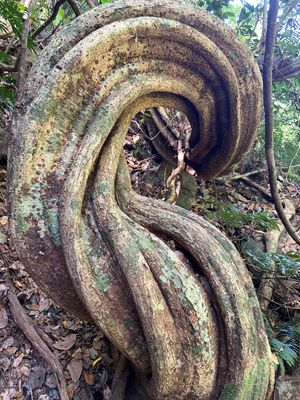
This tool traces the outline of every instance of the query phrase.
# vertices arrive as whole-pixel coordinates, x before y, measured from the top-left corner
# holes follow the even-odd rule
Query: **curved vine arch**
[[[159,106],[176,108],[186,114],[192,126],[191,153],[186,161],[204,178],[222,175],[241,159],[253,141],[261,112],[261,82],[259,70],[251,57],[229,28],[211,15],[195,7],[173,0],[126,0],[95,8],[62,29],[44,51],[30,73],[18,113],[13,122],[13,144],[10,156],[10,197],[11,228],[18,253],[37,283],[59,304],[83,318],[92,318],[130,362],[148,397],[152,399],[229,399],[262,400],[267,398],[272,374],[271,359],[258,302],[248,273],[238,253],[226,237],[208,222],[178,207],[139,196],[133,192],[122,152],[123,142],[131,120],[140,109]],[[173,240],[186,257],[182,260],[167,243]]]

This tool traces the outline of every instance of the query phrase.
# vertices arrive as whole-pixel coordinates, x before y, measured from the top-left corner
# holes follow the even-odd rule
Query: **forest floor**
[[[39,290],[18,259],[9,236],[6,197],[6,181],[7,173],[5,163],[0,166],[0,400],[18,399],[31,400],[60,400],[56,381],[51,369],[19,327],[12,316],[7,295],[9,289],[6,276],[13,282],[14,290],[21,305],[43,336],[52,352],[62,365],[70,396],[76,400],[102,399],[109,400],[111,384],[114,370],[110,345],[100,330],[92,324],[73,317],[54,304],[51,299]],[[227,233],[241,252],[245,244],[252,240],[262,248],[264,247],[265,232],[250,221],[246,223],[231,219],[238,217],[234,213],[230,216],[231,206],[250,214],[256,211],[273,211],[273,207],[265,193],[252,187],[241,180],[228,178],[196,183],[196,194],[192,209],[210,220]],[[133,187],[142,194],[159,198],[166,198],[166,190],[160,170],[161,160],[154,152],[149,142],[142,137],[141,132],[132,132],[126,137],[125,146],[127,159],[131,172]],[[300,308],[300,292],[298,283],[276,294],[274,304],[284,312],[286,303],[292,304],[294,316]],[[292,200],[297,211],[292,219],[299,233],[300,226],[299,205],[300,185],[286,179],[282,179],[281,190],[281,197]],[[283,233],[279,239],[278,250],[285,252],[297,252],[297,248],[289,237]],[[263,188],[268,191],[266,172],[261,171],[252,177]],[[221,205],[229,205],[221,217],[216,211]]]

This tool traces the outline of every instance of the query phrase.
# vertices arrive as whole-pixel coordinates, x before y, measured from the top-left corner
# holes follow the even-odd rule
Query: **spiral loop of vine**
[[[79,17],[56,34],[31,71],[13,126],[13,136],[16,143],[10,154],[11,184],[11,224],[15,243],[20,256],[36,281],[56,302],[83,318],[92,318],[111,341],[128,359],[148,399],[250,399],[266,399],[272,373],[269,350],[259,306],[251,280],[237,251],[221,232],[201,218],[175,206],[139,196],[132,191],[123,151],[123,142],[131,120],[140,110],[152,107],[172,107],[185,113],[191,124],[190,152],[187,161],[203,179],[222,175],[241,159],[253,141],[261,113],[261,78],[255,62],[228,27],[208,13],[177,1],[124,0],[96,8]],[[185,257],[181,259],[169,245],[171,240]]]

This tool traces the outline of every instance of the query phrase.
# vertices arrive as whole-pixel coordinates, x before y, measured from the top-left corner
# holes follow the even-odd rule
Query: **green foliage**
[[[222,19],[225,19],[227,15],[228,11],[228,7],[230,0],[194,0],[196,1],[191,0],[192,3],[204,8],[212,13]]]
[[[0,0],[0,33],[9,33],[11,30],[17,38],[21,39],[23,28],[23,12],[26,8],[16,0]],[[15,86],[16,80],[13,74],[9,73],[5,73],[1,75],[0,88],[0,121],[1,125],[5,125],[6,114],[12,111],[15,103],[16,95]],[[0,49],[0,62],[11,66],[14,62],[11,57],[4,49]],[[28,42],[28,46],[30,50],[34,49],[33,40],[29,37]]]
[[[295,317],[295,318],[287,323],[282,323],[274,328],[271,326],[270,322],[266,321],[266,328],[269,339],[270,346],[273,353],[277,356],[279,372],[280,374],[284,374],[287,372],[292,372],[293,368],[297,365],[300,355],[300,350],[299,346],[300,340],[300,321],[299,317]]]
[[[53,26],[55,27],[59,25],[63,19],[65,15],[65,12],[63,8],[60,8],[56,17],[54,21],[53,22]]]
[[[270,229],[278,229],[278,223],[276,218],[270,212],[262,210],[254,211],[252,212],[246,211],[232,204],[224,204],[216,198],[212,196],[205,196],[201,199],[201,203],[195,207],[202,212],[208,219],[216,225],[225,227],[231,234],[233,229],[240,229],[245,226],[251,226],[251,228],[257,228],[266,231]]]
[[[0,0],[0,15],[2,19],[10,23],[11,28],[16,36],[20,38],[22,33],[23,25],[23,16],[22,11],[24,11],[25,7],[15,0]],[[9,30],[4,22],[0,22],[0,31],[7,33]]]
[[[281,253],[275,253],[257,252],[246,250],[244,253],[251,265],[263,272],[275,272],[277,275],[282,277],[297,278],[299,277],[300,269],[300,255],[296,253],[290,252],[285,254]]]

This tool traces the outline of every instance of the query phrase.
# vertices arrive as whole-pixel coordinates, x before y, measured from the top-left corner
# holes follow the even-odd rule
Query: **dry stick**
[[[67,0],[68,3],[73,10],[76,16],[82,15],[81,14],[81,12],[76,0]]]
[[[18,66],[17,70],[18,74],[18,81],[17,86],[18,98],[20,98],[23,92],[25,82],[26,72],[26,62],[27,50],[28,40],[30,25],[30,21],[29,17],[30,13],[33,3],[34,0],[31,0],[28,4],[28,6],[24,13],[23,18],[23,29],[21,39],[21,48],[19,58]]]
[[[9,301],[10,311],[14,320],[18,326],[23,332],[28,339],[40,354],[48,363],[52,369],[57,380],[59,393],[62,400],[69,400],[67,389],[66,380],[65,380],[61,364],[38,334],[34,326],[33,322],[27,314],[21,305],[14,291],[14,287],[9,277],[6,277],[6,282],[9,290],[7,296]]]
[[[94,2],[92,1],[94,0],[86,0],[86,2],[90,8],[94,8],[95,6]]]
[[[298,147],[295,153],[290,162],[290,164],[287,171],[287,176],[289,175],[290,171],[290,170],[292,167],[292,165],[298,154],[300,150],[300,144],[299,142]]]
[[[255,188],[261,192],[262,194],[268,201],[273,202],[273,198],[272,197],[269,193],[267,189],[266,189],[262,186],[253,181],[247,177],[246,176],[242,177],[242,176],[238,178],[234,178],[237,179],[242,180],[242,181],[250,186],[254,187]]]
[[[216,180],[221,181],[228,181],[239,180],[249,176],[261,173],[266,172],[266,168],[262,168],[255,170],[251,171],[241,174],[236,174],[231,176],[227,176],[218,178],[216,178]],[[300,164],[294,164],[296,165],[292,165],[280,167],[280,168],[282,171],[286,170],[288,171],[293,168],[299,168],[300,166]],[[295,158],[294,156],[293,159]]]
[[[273,146],[274,141],[273,136],[274,122],[273,117],[272,94],[272,70],[274,51],[276,28],[276,22],[279,5],[279,0],[270,0],[270,6],[268,16],[268,21],[264,62],[263,70],[264,94],[265,126],[265,150],[269,176],[270,187],[274,205],[279,217],[290,236],[293,238],[296,243],[300,245],[300,238],[286,216],[280,199],[277,184],[277,178],[275,160]]]
[[[300,76],[300,58],[298,58],[298,59],[290,61],[286,66],[282,67],[279,69],[273,71],[273,81],[280,81],[288,79],[293,77],[297,77]]]
[[[0,63],[0,72],[16,72],[17,70],[17,66],[16,64],[12,65],[8,65],[3,63]]]

